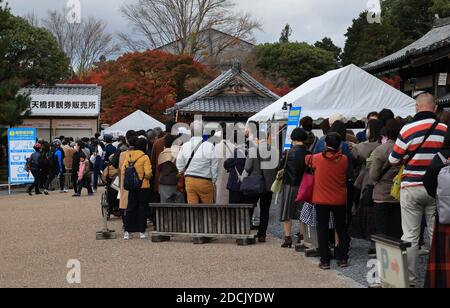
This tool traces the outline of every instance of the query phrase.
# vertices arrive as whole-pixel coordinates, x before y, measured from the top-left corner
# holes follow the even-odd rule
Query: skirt
[[[299,187],[295,187],[288,185],[284,184],[282,190],[280,194],[281,199],[280,202],[280,214],[279,212],[280,221],[283,222],[299,218],[298,207],[299,203],[295,201],[298,193]]]

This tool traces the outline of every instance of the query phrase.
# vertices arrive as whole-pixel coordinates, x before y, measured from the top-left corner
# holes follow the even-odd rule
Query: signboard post
[[[9,187],[12,185],[33,183],[35,178],[25,170],[26,161],[34,151],[34,146],[36,142],[36,128],[10,128],[8,131],[8,147],[9,175],[8,179]]]
[[[292,148],[292,144],[291,135],[294,130],[299,127],[300,123],[302,107],[292,107],[289,112],[289,114],[287,126],[286,139],[284,147],[284,151],[289,150]]]
[[[404,242],[381,236],[372,236],[372,240],[376,242],[377,258],[379,265],[379,276],[383,287],[388,288],[409,288],[409,275],[407,255],[407,249],[411,247],[411,243]]]

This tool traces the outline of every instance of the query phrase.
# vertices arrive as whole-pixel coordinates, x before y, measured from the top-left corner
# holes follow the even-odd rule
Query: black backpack
[[[139,157],[136,161],[132,162],[131,159],[131,153],[130,156],[130,160],[128,161],[128,165],[126,169],[125,168],[124,181],[124,189],[128,191],[135,191],[140,189],[142,185],[143,181],[143,179],[141,180],[138,175],[135,165],[141,158],[145,156],[145,154]]]

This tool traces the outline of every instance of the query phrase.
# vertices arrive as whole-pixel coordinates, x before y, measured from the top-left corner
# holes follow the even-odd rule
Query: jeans
[[[65,188],[65,177],[64,172],[59,173],[52,171],[51,171],[49,176],[44,186],[45,189],[48,190],[53,180],[57,177],[59,177],[60,189],[62,192]]]
[[[93,187],[96,191],[97,189],[101,172],[104,170],[104,164],[103,160],[99,157],[97,157],[97,158],[94,165],[93,176]]]
[[[34,181],[28,189],[28,192],[32,192],[33,189],[35,189],[35,193],[37,194],[41,191],[39,191],[40,179],[40,175],[39,170],[31,170],[31,172],[34,178]]]
[[[412,247],[407,250],[409,267],[410,281],[413,285],[417,283],[417,274],[419,254],[419,242],[422,224],[423,215],[426,215],[427,227],[425,235],[429,240],[433,237],[433,233],[436,209],[436,203],[435,199],[429,196],[426,190],[422,185],[418,187],[413,187],[403,188],[401,192],[401,214],[403,234],[402,240],[411,243]]]
[[[260,224],[258,232],[257,237],[266,237],[269,222],[270,212],[271,202],[272,204],[273,193],[271,192],[265,192],[264,194],[259,197],[250,197],[249,199],[250,203],[257,204],[259,200],[260,206]],[[250,216],[253,216],[253,212],[252,215]]]
[[[384,235],[395,239],[400,240],[403,235],[400,204],[396,203],[375,203],[376,228],[376,233],[380,235]]]
[[[346,206],[333,206],[317,205],[316,208],[318,224],[317,228],[318,232],[319,248],[319,252],[322,264],[329,264],[331,259],[329,245],[331,231],[329,228],[330,213],[333,212],[335,223],[336,232],[337,232],[339,240],[339,244],[336,248],[336,258],[339,260],[345,261],[349,259],[348,255],[350,243],[350,239],[346,222],[347,214]]]

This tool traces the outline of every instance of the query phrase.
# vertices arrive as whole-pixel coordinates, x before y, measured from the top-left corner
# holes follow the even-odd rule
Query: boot
[[[292,248],[293,243],[292,238],[291,236],[287,236],[285,239],[285,241],[282,245],[281,247],[284,248]]]

